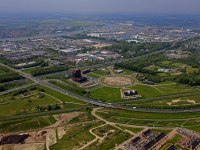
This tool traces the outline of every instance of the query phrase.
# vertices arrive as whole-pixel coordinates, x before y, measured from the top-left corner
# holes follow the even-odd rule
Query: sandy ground
[[[127,85],[132,83],[132,81],[128,78],[124,77],[120,77],[116,76],[117,77],[105,77],[104,82],[105,82],[110,85]]]
[[[176,100],[172,100],[172,102],[169,102],[166,104],[170,105],[174,103],[176,103],[182,101],[186,101],[190,103],[196,104],[197,103],[193,100],[189,100],[191,99],[185,100],[178,99]]]
[[[46,147],[52,146],[53,145],[57,143],[56,133],[56,129],[50,129],[48,132],[46,142]]]
[[[9,145],[4,145],[0,146],[0,150],[8,150],[13,149],[11,148],[15,145],[13,144],[7,144]]]
[[[66,133],[64,127],[58,127],[57,130],[58,138],[61,139],[62,139],[62,138]]]
[[[44,149],[44,145],[46,144],[42,143],[35,143],[33,144],[16,144],[13,148],[13,150],[43,150]]]

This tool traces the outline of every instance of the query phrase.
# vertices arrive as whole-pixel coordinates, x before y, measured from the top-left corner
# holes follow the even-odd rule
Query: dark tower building
[[[81,73],[80,69],[76,69],[72,71],[72,80],[77,82],[80,83],[85,81],[88,79],[86,77],[82,77],[81,74]]]

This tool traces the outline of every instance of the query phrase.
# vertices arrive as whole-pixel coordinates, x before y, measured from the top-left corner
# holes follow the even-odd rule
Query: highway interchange
[[[24,77],[34,82],[33,84],[20,87],[7,91],[0,93],[0,95],[17,90],[24,88],[26,88],[29,86],[39,84],[47,87],[61,93],[74,98],[85,102],[92,105],[100,107],[105,107],[122,109],[126,110],[137,111],[146,112],[173,113],[193,112],[199,112],[200,110],[200,108],[184,109],[152,109],[138,108],[132,107],[122,106],[116,103],[117,104],[112,104],[95,100],[84,97],[73,93],[56,86],[49,83],[46,81],[38,79],[40,78],[44,78],[49,76],[53,76],[65,73],[70,73],[71,71],[71,70],[59,72],[60,73],[54,73],[37,77],[33,77],[30,75],[25,73],[20,70],[17,70],[10,67],[1,63],[0,64],[0,65],[4,66],[18,73]],[[153,53],[156,53],[164,51],[165,50],[162,50],[158,51],[150,53],[140,56],[137,57],[113,61],[100,64],[97,64],[92,66],[88,66],[80,67],[80,69],[84,69],[89,67],[92,68],[99,67],[107,65],[111,65],[119,62],[126,61],[142,57],[149,55]]]

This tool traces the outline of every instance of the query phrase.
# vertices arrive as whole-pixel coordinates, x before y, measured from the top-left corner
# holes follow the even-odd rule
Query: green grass
[[[81,147],[86,144],[90,141],[94,139],[96,137],[89,132],[90,129],[95,127],[101,125],[101,122],[97,122],[99,123],[86,124],[77,126],[67,127],[65,129],[66,134],[64,135],[62,139],[58,139],[58,143],[50,147],[51,150],[59,150],[63,149],[68,150],[77,149]]]
[[[158,73],[158,74],[160,77],[169,76],[171,74],[167,73]]]
[[[120,90],[119,88],[103,87],[92,91],[91,92],[92,97],[103,99],[104,99],[108,102],[115,102],[123,100],[121,99]]]
[[[116,69],[119,70],[123,70],[123,74],[121,75],[132,75],[133,72],[134,74],[134,71],[128,70],[121,68]]]
[[[132,87],[129,89],[134,89],[138,91],[138,93],[143,97],[141,98],[146,98],[157,97],[165,95],[164,94],[154,88],[150,86],[142,85],[136,85]]]
[[[200,125],[198,126],[194,126],[186,127],[187,129],[193,131],[198,132],[199,135],[200,133]]]
[[[177,134],[173,137],[171,138],[173,139],[168,140],[167,143],[171,143],[175,145],[177,143],[183,138],[181,135]]]
[[[28,74],[31,74],[31,72],[39,68],[29,68],[31,69],[26,69],[21,71],[24,72]]]
[[[162,61],[161,64],[166,65],[168,65],[172,63],[171,61]]]
[[[32,117],[22,118],[14,119],[6,121],[2,121],[0,125],[0,132],[3,133],[9,133],[23,131],[34,129],[42,128],[50,125],[55,123],[56,121],[52,116],[46,115],[48,116],[44,116]]]
[[[194,71],[198,72],[199,69],[198,68],[194,68],[187,66],[186,68],[186,72],[194,72]]]
[[[135,118],[139,120],[140,119],[157,120],[168,120],[168,121],[176,119],[185,120],[186,122],[186,118],[194,118],[199,117],[200,113],[200,112],[192,113],[184,113],[184,115],[181,113],[176,113],[172,114],[166,113],[160,113],[142,112],[135,112],[127,110],[123,110],[111,108],[104,108],[97,111],[97,114],[104,118],[109,120],[110,118],[114,116],[115,117],[124,117],[128,119],[130,118],[133,119]]]
[[[196,92],[196,89],[195,89],[188,87],[187,87],[183,85],[177,84],[174,84],[170,85],[166,85],[156,86],[157,89],[161,90],[164,94],[165,95],[177,94],[184,93]]]
[[[178,63],[173,63],[172,66],[179,67],[181,67],[185,65],[186,64]]]
[[[83,104],[87,104],[85,102],[75,99],[66,95],[53,90],[43,86],[41,86],[45,91],[45,93],[49,94],[59,99],[64,102],[73,102]]]
[[[128,140],[130,138],[130,134],[128,133],[123,132],[120,130],[116,128],[111,126],[114,131],[115,132],[110,132],[106,138],[105,136],[105,138],[102,142],[101,144],[99,141],[97,141],[95,142],[90,145],[83,150],[106,150],[111,149],[116,145],[114,144],[119,144],[123,142],[124,141]]]
[[[29,113],[38,112],[37,106],[40,105],[45,105],[59,103],[57,100],[49,96],[44,94],[44,97],[40,98],[37,95],[29,97],[30,98],[25,98],[17,100],[15,100],[5,104],[1,104],[0,107],[0,116],[3,117],[17,115],[25,113]],[[28,101],[31,100],[31,102]]]
[[[94,73],[102,76],[109,75],[109,73],[102,72],[102,71],[97,70],[92,72]]]
[[[86,75],[97,79],[101,77],[100,76],[90,73]]]
[[[161,121],[157,122],[154,126],[159,127],[167,127],[165,126],[170,127],[181,127],[181,125],[187,120],[171,120],[169,121]]]
[[[136,134],[142,131],[143,130],[145,129],[143,128],[138,128],[127,126],[119,125],[120,128],[129,130],[130,131]]]
[[[157,133],[157,132],[161,133],[164,132],[166,136],[168,134],[173,130],[169,129],[166,130],[162,129],[151,129],[152,133]]]

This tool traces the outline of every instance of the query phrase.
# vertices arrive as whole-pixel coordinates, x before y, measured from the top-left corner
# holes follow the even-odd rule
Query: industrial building
[[[87,81],[87,78],[85,77],[83,77],[82,78],[80,69],[75,69],[74,71],[73,69],[72,76],[72,80],[76,82],[81,83]]]

